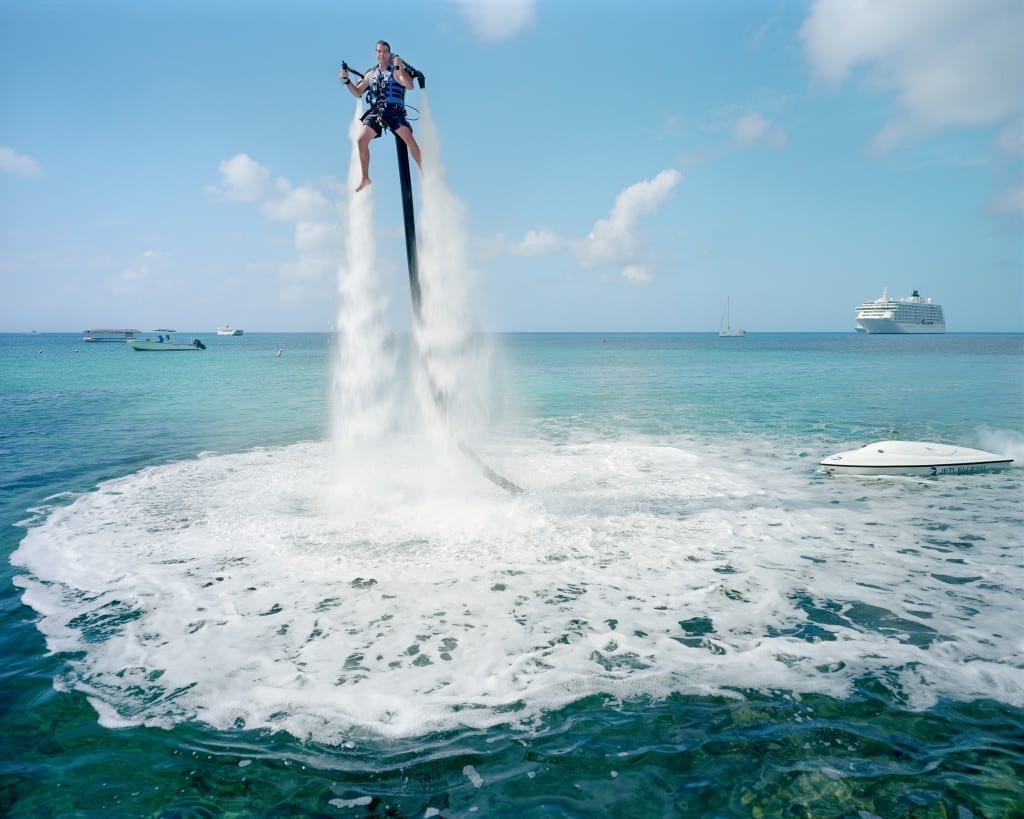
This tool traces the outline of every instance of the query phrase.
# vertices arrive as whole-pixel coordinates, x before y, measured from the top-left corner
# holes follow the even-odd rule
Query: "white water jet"
[[[467,238],[462,205],[446,186],[437,132],[424,97],[418,136],[422,149],[421,200],[418,219],[421,310],[414,310],[413,345],[406,370],[385,331],[384,308],[375,245],[373,187],[354,192],[361,178],[356,140],[361,129],[358,108],[350,129],[351,149],[345,266],[339,271],[338,349],[335,366],[334,439],[338,468],[330,502],[339,509],[345,497],[363,505],[377,488],[376,500],[436,496],[441,486],[456,493],[473,492],[479,483],[479,471],[501,486],[503,480],[482,463],[465,441],[478,427],[487,398],[486,375],[490,361],[490,347],[475,333],[474,274],[467,260]],[[398,453],[407,466],[397,476],[393,465],[385,468],[387,450]]]
[[[488,368],[491,362],[491,345],[476,330],[476,275],[467,257],[467,234],[463,205],[448,187],[440,157],[440,143],[425,91],[421,95],[421,114],[418,140],[421,147],[423,164],[419,226],[419,265],[422,300],[421,320],[416,329],[417,345],[430,383],[419,394],[424,416],[443,422],[432,426],[435,435],[450,445],[451,436],[463,440],[478,430],[486,404]],[[436,390],[444,397],[444,408],[434,407]]]
[[[372,186],[357,193],[355,189],[362,177],[356,141],[361,130],[359,102],[348,132],[352,143],[349,163],[346,235],[345,239],[346,259],[338,274],[339,305],[337,319],[337,339],[334,368],[333,440],[341,453],[363,446],[372,446],[394,427],[396,416],[396,357],[393,344],[389,342],[385,321],[386,300],[379,278],[373,217],[374,193]]]

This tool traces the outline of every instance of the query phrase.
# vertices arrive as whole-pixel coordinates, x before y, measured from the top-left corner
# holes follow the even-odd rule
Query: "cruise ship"
[[[866,302],[858,306],[856,317],[856,331],[871,334],[897,334],[901,333],[940,334],[945,333],[945,321],[942,307],[928,299],[922,298],[916,289],[910,297],[896,298],[890,297],[886,287],[881,297],[873,301]]]

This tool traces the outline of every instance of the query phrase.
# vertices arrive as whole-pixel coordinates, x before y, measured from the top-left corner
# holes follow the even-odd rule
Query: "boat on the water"
[[[139,331],[136,329],[86,329],[84,333],[82,341],[87,343],[108,342],[122,342],[134,338]]]
[[[137,339],[133,338],[126,339],[127,343],[136,351],[192,351],[205,350],[206,346],[201,340],[194,338],[187,343],[174,342],[171,335],[176,331],[165,329],[159,329],[154,331],[156,338]]]
[[[942,307],[928,298],[921,297],[918,290],[914,290],[910,297],[892,298],[884,287],[882,296],[876,300],[864,302],[857,307],[856,320],[856,331],[871,334],[945,334],[945,321]]]
[[[731,328],[730,305],[730,301],[727,296],[727,302],[726,309],[721,322],[720,321],[719,337],[742,337],[746,335],[745,330],[739,328],[735,329]]]
[[[1009,467],[1014,462],[1011,458],[976,449],[941,443],[889,440],[868,444],[858,449],[841,452],[830,456],[819,462],[830,474],[873,475],[918,475],[931,476],[968,474]]]
[[[243,330],[239,328],[234,328],[229,325],[225,325],[217,330],[217,334],[220,336],[239,336],[243,335]]]

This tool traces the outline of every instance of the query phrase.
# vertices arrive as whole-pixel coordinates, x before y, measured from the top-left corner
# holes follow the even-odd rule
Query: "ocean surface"
[[[444,417],[432,417],[409,337],[390,338],[386,385],[366,380],[353,407],[336,337],[328,334],[202,335],[206,352],[137,354],[123,344],[84,344],[78,334],[0,334],[0,543],[3,571],[0,640],[0,815],[20,817],[124,816],[965,817],[1024,817],[1024,335],[865,336],[854,334],[755,334],[728,340],[713,334],[517,334],[476,337],[477,393]],[[827,476],[817,462],[828,454],[891,438],[956,443],[1016,457],[1007,471],[935,478]],[[523,489],[509,494],[485,470]]]

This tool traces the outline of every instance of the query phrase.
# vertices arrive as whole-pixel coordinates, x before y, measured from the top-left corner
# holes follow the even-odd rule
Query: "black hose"
[[[407,145],[396,133],[395,139],[402,193],[403,211],[410,286],[414,316],[417,326],[422,325],[422,304],[421,291],[418,273],[418,262],[410,168]],[[456,436],[449,425],[449,431],[455,439],[460,450],[480,468],[484,475],[496,485],[514,496],[523,493],[523,489],[487,466],[468,444]],[[447,402],[444,393],[431,376],[429,368],[425,366],[428,386],[435,405],[443,418],[447,421],[448,417]]]

